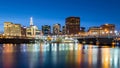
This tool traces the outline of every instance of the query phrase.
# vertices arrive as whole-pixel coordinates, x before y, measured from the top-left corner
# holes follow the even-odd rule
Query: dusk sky
[[[117,29],[120,29],[120,0],[0,0],[0,31],[3,31],[4,28],[3,27],[4,22],[9,22],[18,23],[25,26],[29,26],[29,19],[31,16],[33,17],[34,25],[37,25],[40,29],[41,31],[41,26],[44,25],[49,25],[53,26],[53,24],[58,23],[60,23],[62,26],[65,25],[65,18],[69,17],[70,16],[77,16],[81,18],[81,22],[80,26],[86,27],[87,28],[93,26],[97,26],[108,23],[116,25]]]

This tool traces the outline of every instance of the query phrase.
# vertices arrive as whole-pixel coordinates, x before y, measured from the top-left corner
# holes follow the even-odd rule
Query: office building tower
[[[78,17],[70,17],[66,18],[66,33],[69,34],[78,34],[80,30],[80,18]]]

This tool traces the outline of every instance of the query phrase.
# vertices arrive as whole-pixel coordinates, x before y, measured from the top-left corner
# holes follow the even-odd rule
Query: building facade
[[[21,31],[21,25],[19,24],[14,24],[11,22],[5,22],[4,25],[4,35],[7,36],[22,36]]]
[[[102,33],[103,32],[102,28],[98,27],[90,27],[88,31],[88,35],[93,36],[100,36]]]
[[[51,33],[51,27],[49,25],[46,25],[42,26],[42,33],[45,35],[50,35]]]
[[[69,17],[67,18],[66,19],[66,33],[69,34],[78,34],[80,30],[80,17]]]
[[[30,21],[30,27],[27,27],[26,30],[26,35],[27,37],[36,38],[40,38],[41,32],[38,28],[38,27],[33,24],[33,18],[31,16]]]
[[[59,24],[54,24],[53,27],[53,35],[59,35],[60,33],[61,25]]]
[[[104,33],[109,33],[114,34],[115,30],[115,25],[113,24],[103,24],[105,25],[101,25],[101,27],[104,31]]]
[[[41,32],[42,31],[38,30],[38,27],[33,25],[33,26],[28,27],[26,30],[26,36],[28,37],[35,38],[39,38],[41,34]]]
[[[26,27],[21,27],[21,32],[22,38],[25,38],[26,36]]]
[[[66,26],[62,26],[62,34],[65,35],[66,33]]]
[[[96,35],[103,36],[113,36],[115,33],[115,25],[113,24],[105,24],[103,25],[99,26],[101,27],[90,27],[88,31],[89,35],[95,35],[98,36]]]

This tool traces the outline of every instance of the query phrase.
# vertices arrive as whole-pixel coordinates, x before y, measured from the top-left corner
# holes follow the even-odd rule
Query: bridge
[[[73,40],[78,40],[79,43],[86,44],[115,44],[120,42],[120,36],[78,36],[64,35],[59,35],[55,36],[53,35],[51,36],[41,36],[40,38],[36,38],[22,37],[0,37],[0,43],[35,43],[36,41],[41,42],[41,41],[44,42],[44,40],[51,41],[56,40],[54,41],[58,40],[58,41],[66,39],[64,38],[66,37],[75,39]]]
[[[108,45],[115,44],[119,44],[120,42],[120,36],[90,36],[80,37],[76,36],[78,37],[73,37],[74,39],[78,39],[79,43],[88,44],[94,44],[97,45],[95,44],[99,45],[97,44],[101,45],[105,44]]]

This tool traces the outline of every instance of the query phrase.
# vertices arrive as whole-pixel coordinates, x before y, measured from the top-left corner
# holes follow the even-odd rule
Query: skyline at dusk
[[[30,19],[31,15],[33,17],[34,25],[37,25],[41,30],[41,26],[44,25],[48,25],[53,26],[53,24],[60,23],[62,26],[65,25],[65,18],[69,17],[70,16],[76,16],[81,18],[80,26],[88,28],[92,26],[99,26],[103,24],[109,23],[110,24],[115,24],[118,31],[119,28],[120,30],[120,24],[119,26],[120,18],[120,1],[118,0],[96,0],[98,1],[94,0],[91,1],[87,0],[49,0],[17,0],[4,0],[0,2],[0,31],[3,31],[3,23],[7,21],[8,22],[18,23],[24,26],[29,26]]]
[[[120,14],[120,0],[0,0],[0,68],[120,68]]]

